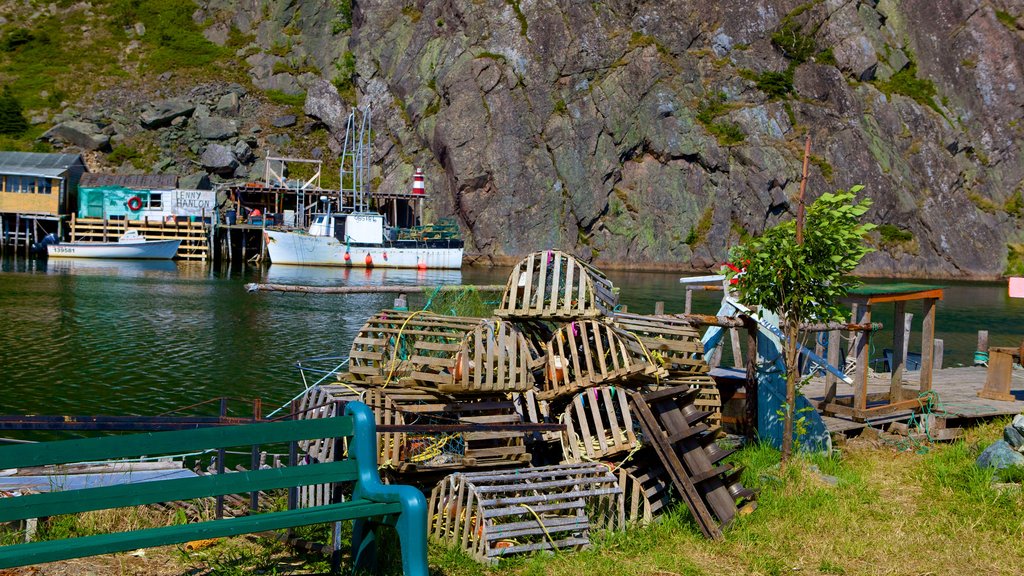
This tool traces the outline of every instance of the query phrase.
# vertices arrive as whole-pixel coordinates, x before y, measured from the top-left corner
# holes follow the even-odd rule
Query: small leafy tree
[[[3,91],[0,94],[0,134],[18,136],[25,132],[28,128],[28,123],[22,112],[22,106],[15,96],[13,95],[8,87],[4,87]]]
[[[869,198],[855,203],[855,196],[864,186],[854,186],[849,190],[823,194],[809,208],[801,243],[795,221],[786,221],[766,230],[764,234],[732,249],[730,256],[733,262],[742,263],[747,270],[738,278],[736,287],[742,302],[778,313],[782,330],[786,337],[784,356],[787,369],[787,387],[782,452],[784,461],[791,455],[793,443],[793,422],[798,374],[797,359],[799,328],[801,322],[842,320],[843,316],[837,301],[857,283],[847,276],[857,265],[863,256],[872,250],[864,241],[868,232],[875,228],[874,224],[859,222],[872,203]]]

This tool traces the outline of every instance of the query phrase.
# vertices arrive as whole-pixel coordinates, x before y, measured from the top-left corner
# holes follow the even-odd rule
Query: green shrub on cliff
[[[23,114],[21,105],[17,98],[12,94],[9,88],[5,86],[2,92],[0,92],[0,134],[15,136],[23,134],[28,128],[28,123]]]
[[[934,84],[930,79],[918,77],[916,63],[911,61],[907,66],[885,81],[875,81],[874,83],[877,88],[887,95],[900,94],[911,98],[923,105],[931,108],[937,112],[942,113],[935,101],[937,90]]]

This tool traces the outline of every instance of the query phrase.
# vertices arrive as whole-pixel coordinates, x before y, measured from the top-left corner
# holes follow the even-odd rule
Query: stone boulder
[[[348,108],[341,98],[336,87],[325,79],[319,78],[311,83],[308,88],[304,109],[305,114],[317,120],[327,126],[332,133],[338,134],[343,133],[347,118]]]
[[[67,121],[56,125],[46,132],[43,137],[50,140],[59,139],[86,150],[110,150],[110,136],[103,133],[99,127],[92,123],[79,121]]]
[[[238,160],[230,147],[219,144],[210,144],[203,152],[199,161],[207,171],[218,174],[232,175],[239,164]]]
[[[144,128],[152,129],[170,125],[175,118],[190,116],[195,109],[194,105],[186,100],[182,99],[169,99],[155,102],[145,111],[141,114],[141,123]]]
[[[178,184],[181,189],[192,190],[208,190],[211,186],[209,175],[204,172],[197,172],[179,177],[179,182]]]
[[[284,115],[275,117],[271,119],[271,125],[278,128],[285,128],[290,127],[295,125],[297,121],[297,116],[290,114]]]
[[[1011,424],[1006,426],[1004,429],[1003,438],[1011,447],[1019,451],[1024,447],[1024,435]]]
[[[237,136],[238,130],[236,122],[230,119],[214,116],[195,119],[195,125],[200,138],[208,140],[223,140]]]
[[[238,115],[240,103],[239,96],[236,92],[229,92],[221,96],[214,108],[214,110],[217,114],[226,115]]]
[[[1024,466],[1024,455],[1017,452],[1005,440],[999,440],[994,443],[984,450],[976,460],[976,464],[982,468],[994,468],[1000,470],[1016,466]]]

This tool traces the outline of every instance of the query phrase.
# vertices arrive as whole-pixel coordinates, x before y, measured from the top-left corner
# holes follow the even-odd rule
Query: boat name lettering
[[[371,216],[367,216],[358,215],[351,217],[355,220],[361,222],[372,222],[376,221],[379,217]]]
[[[74,252],[74,248],[69,247],[55,246],[51,246],[51,250],[56,253],[69,254]]]

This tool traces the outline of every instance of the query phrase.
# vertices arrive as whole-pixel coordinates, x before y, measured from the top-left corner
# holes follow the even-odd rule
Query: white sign
[[[208,217],[212,215],[216,201],[216,192],[212,190],[186,190],[176,189],[163,193],[163,212],[168,215],[181,216],[204,216]]]

